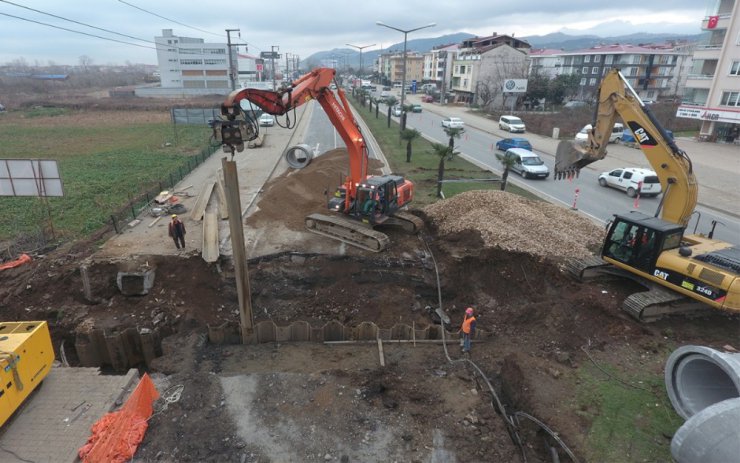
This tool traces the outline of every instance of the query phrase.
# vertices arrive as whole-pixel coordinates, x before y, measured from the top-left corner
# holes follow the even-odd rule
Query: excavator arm
[[[605,157],[610,134],[618,116],[629,126],[647,159],[659,178],[664,195],[658,213],[662,212],[661,219],[686,227],[697,202],[698,184],[694,175],[691,162],[686,153],[679,149],[658,122],[648,107],[644,105],[636,93],[618,70],[612,70],[603,79],[600,86],[594,120],[585,145],[577,145],[569,141],[561,141],[556,152],[555,179],[565,178],[577,175],[582,168]]]
[[[240,105],[241,101],[246,100],[256,105],[268,114],[283,115],[314,99],[320,104],[347,147],[349,159],[349,174],[344,185],[347,192],[345,204],[345,211],[349,209],[351,200],[355,197],[356,186],[366,181],[368,169],[368,153],[364,139],[357,123],[353,116],[343,90],[338,88],[338,100],[330,88],[336,71],[329,68],[317,68],[297,79],[288,88],[277,91],[270,91],[248,88],[237,90],[229,94],[221,107],[221,112],[234,126],[242,122],[237,120],[242,110]],[[224,128],[228,131],[229,123],[221,125],[221,140],[225,146],[231,146],[233,152],[234,146],[229,138],[230,133],[224,134]],[[242,133],[238,132],[236,142],[244,138]]]

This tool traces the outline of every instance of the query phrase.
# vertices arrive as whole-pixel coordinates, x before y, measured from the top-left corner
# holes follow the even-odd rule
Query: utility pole
[[[276,56],[275,49],[279,50],[279,46],[273,46],[275,45],[271,46],[271,56],[272,78],[272,87],[273,91],[277,91],[276,90],[275,59]]]
[[[232,48],[230,33],[233,32],[239,32],[239,38],[240,36],[240,29],[226,29],[227,35],[227,45],[229,57],[229,74],[231,87],[232,91],[236,89],[235,80],[235,73],[233,60],[232,53]]]

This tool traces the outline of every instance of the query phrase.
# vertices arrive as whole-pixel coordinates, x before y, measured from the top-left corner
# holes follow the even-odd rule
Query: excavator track
[[[311,232],[329,237],[372,252],[380,252],[387,248],[390,239],[384,233],[376,231],[359,222],[347,220],[339,217],[332,216],[328,216],[321,214],[311,214],[305,218],[305,224],[307,229]]]
[[[708,311],[708,306],[700,302],[684,296],[678,293],[654,284],[650,284],[648,291],[634,293],[629,296],[623,301],[622,308],[631,316],[641,322],[646,323],[654,322],[665,316],[669,315]]]
[[[416,216],[407,212],[400,211],[396,211],[392,217],[389,217],[386,224],[400,226],[406,231],[410,233],[418,233],[423,227],[423,220]]]
[[[585,281],[594,277],[603,274],[600,272],[611,266],[609,264],[597,256],[590,256],[585,258],[577,258],[567,259],[564,264],[565,270],[578,281]]]

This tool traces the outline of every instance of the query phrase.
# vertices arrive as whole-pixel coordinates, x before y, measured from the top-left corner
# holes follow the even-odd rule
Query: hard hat
[[[465,312],[468,315],[472,315],[474,312],[473,308],[469,307],[468,307]]]
[[[171,214],[173,215],[170,217],[175,218],[178,216],[176,214]]]

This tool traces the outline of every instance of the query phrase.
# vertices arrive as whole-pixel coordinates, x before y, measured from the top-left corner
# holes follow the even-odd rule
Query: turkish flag
[[[707,26],[708,29],[714,29],[717,25],[719,18],[719,16],[709,16]]]

